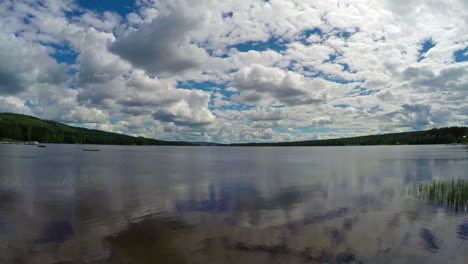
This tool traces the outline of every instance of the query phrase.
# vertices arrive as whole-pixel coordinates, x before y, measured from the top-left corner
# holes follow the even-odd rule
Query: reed
[[[439,204],[445,204],[448,208],[453,209],[456,211],[464,211],[467,209],[468,201],[468,181],[461,179],[458,180],[446,181],[434,181],[430,183],[422,183],[411,186],[408,191],[408,194],[425,199],[431,202]]]

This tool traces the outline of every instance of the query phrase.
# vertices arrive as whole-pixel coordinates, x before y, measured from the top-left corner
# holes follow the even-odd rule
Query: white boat
[[[28,145],[37,145],[40,143],[36,141],[28,141],[23,144]]]

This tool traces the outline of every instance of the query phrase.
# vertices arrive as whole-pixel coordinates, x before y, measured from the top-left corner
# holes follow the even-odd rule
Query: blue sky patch
[[[184,89],[194,89],[206,91],[213,91],[214,89],[213,90],[214,87],[221,88],[220,92],[226,88],[226,84],[219,84],[209,81],[198,82],[190,80],[191,81],[178,81],[177,86],[177,88]]]
[[[274,108],[278,108],[277,109],[281,108],[285,108],[285,105],[273,105],[270,107]]]
[[[291,71],[295,71],[295,66],[297,65],[297,61],[295,60],[291,60],[289,66],[288,64],[287,70]]]
[[[340,30],[339,28],[335,28],[333,31],[335,36],[339,38],[342,38],[346,40],[348,39],[354,34],[360,31],[360,30],[357,26],[356,28],[355,26],[354,31],[352,31]]]
[[[71,89],[77,89],[77,88],[76,84],[72,81],[71,81],[67,83],[67,87]]]
[[[347,84],[356,82],[360,82],[362,83],[366,81],[364,80],[348,80],[337,76],[329,75],[321,73],[315,76],[318,77],[328,81],[343,84]]]
[[[54,53],[48,54],[53,58],[59,63],[65,63],[69,65],[71,64],[75,64],[77,58],[79,54],[68,47],[68,45],[66,45],[48,44],[48,46],[52,47],[54,49]]]
[[[310,44],[306,42],[309,37],[313,35],[317,35],[321,37],[323,36],[323,33],[320,28],[315,28],[311,29],[308,29],[301,32],[299,39],[299,41],[305,45],[306,45]]]
[[[366,88],[359,86],[355,86],[357,87],[354,87],[353,92],[352,90],[349,94],[348,92],[349,95],[354,94],[358,94],[367,90]]]
[[[71,89],[76,89],[76,82],[75,84],[76,79],[74,78],[70,78],[67,83],[67,87]],[[67,74],[72,77],[73,76],[79,73],[79,70],[75,68],[71,67],[69,67],[67,71]]]
[[[201,47],[205,48],[206,52],[210,55],[208,56],[222,58],[227,58],[229,57],[228,54],[222,54],[220,55],[214,54],[214,50],[212,49],[201,46]]]
[[[32,104],[29,100],[26,100],[24,104],[26,107],[31,108],[35,107],[37,105]]]
[[[249,41],[242,43],[234,45],[229,46],[228,48],[234,48],[241,52],[247,52],[251,50],[256,51],[264,51],[269,49],[272,50],[277,51],[281,51],[286,50],[286,45],[287,43],[276,37],[272,37],[267,41]]]
[[[349,80],[342,78],[341,77],[328,74],[325,74],[325,73],[321,71],[317,71],[312,68],[308,67],[303,67],[303,71],[305,71],[304,75],[311,78],[321,78],[328,81],[343,84],[358,82],[362,83],[366,81],[364,80]]]
[[[379,91],[380,90],[366,90],[368,89],[365,90],[358,93],[358,96],[365,96],[373,94]]]
[[[223,13],[223,16],[222,14],[223,18],[227,19],[225,18],[231,18],[233,16],[233,12],[231,11],[229,12],[228,12]]]
[[[237,103],[227,106],[222,106],[217,109],[229,110],[233,110],[242,111],[249,110],[256,107],[257,106],[252,105],[248,105],[239,103]]]
[[[123,120],[115,119],[111,119],[110,122],[113,126],[114,125]]]
[[[418,57],[417,61],[419,62],[424,59],[426,58],[425,55],[430,49],[436,46],[436,43],[433,42],[432,39],[426,39],[422,44],[420,49],[418,51]]]
[[[347,104],[336,104],[338,105],[334,105],[334,107],[341,108],[347,108],[351,106]]]
[[[336,63],[338,64],[342,66],[343,66],[343,71],[345,71],[351,73],[356,73],[356,71],[350,69],[349,64],[345,63]]]
[[[28,14],[24,17],[23,18],[23,23],[27,25],[29,25],[31,22],[31,20],[34,16],[30,14]]]
[[[151,127],[154,125],[152,123],[146,122],[144,124],[143,122],[143,127]]]
[[[345,95],[356,96],[364,96],[373,94],[379,91],[380,90],[373,90],[367,89],[363,87],[359,86],[356,86],[352,91]]]
[[[274,127],[276,128],[272,128],[272,130],[278,133],[291,133],[289,130],[288,132],[288,128],[284,127]]]
[[[77,127],[86,128],[83,123],[79,122],[71,122],[73,123],[68,123],[69,125]],[[68,122],[64,121],[62,121],[66,123]]]
[[[324,60],[323,63],[330,62],[334,62],[339,55],[340,54],[332,53],[334,54],[330,54],[328,59]]]
[[[349,71],[349,65],[345,63],[337,63],[342,66],[343,66],[343,71]]]
[[[123,16],[135,11],[135,0],[99,0],[95,1],[87,0],[77,0],[79,5],[84,8],[101,12],[110,11],[115,12]]]
[[[459,62],[468,61],[468,47],[464,48],[466,49],[462,49],[455,52],[453,56],[455,61],[455,62]]]
[[[299,127],[295,129],[297,129],[304,133],[319,133],[336,132],[341,130],[343,129],[331,128],[324,128],[304,127]]]
[[[349,39],[352,34],[351,32],[343,31],[336,33],[335,36],[340,38]]]
[[[350,70],[349,64],[340,62],[336,62],[336,59],[343,54],[338,53],[332,53],[334,54],[330,54],[328,59],[325,60],[321,63],[330,63],[337,64],[343,66],[343,71],[345,71],[351,73],[356,73],[356,71]]]

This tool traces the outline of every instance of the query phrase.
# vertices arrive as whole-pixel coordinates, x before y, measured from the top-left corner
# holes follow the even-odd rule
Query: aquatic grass
[[[445,204],[447,208],[453,209],[456,211],[465,211],[468,204],[468,181],[461,179],[457,180],[447,181],[434,181],[430,183],[422,183],[411,186],[408,191],[408,194],[414,196],[425,199],[431,202],[441,204]]]

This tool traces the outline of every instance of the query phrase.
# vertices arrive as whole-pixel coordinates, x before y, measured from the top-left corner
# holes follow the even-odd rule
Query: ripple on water
[[[458,238],[462,239],[463,240],[468,240],[468,222],[462,223],[464,224],[459,225],[457,230]]]
[[[422,228],[420,232],[420,236],[423,241],[424,245],[424,248],[429,251],[435,253],[440,249],[440,241],[434,233],[427,228]]]

